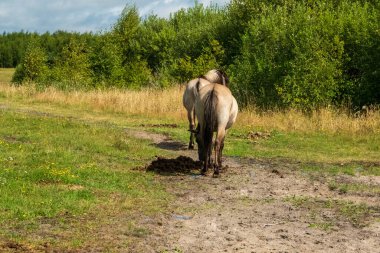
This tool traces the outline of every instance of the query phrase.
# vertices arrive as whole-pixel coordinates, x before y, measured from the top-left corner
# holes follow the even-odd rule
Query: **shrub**
[[[294,107],[306,110],[332,104],[340,104],[347,98],[353,98],[352,94],[360,94],[359,90],[355,90],[355,80],[359,79],[362,86],[367,83],[373,89],[375,82],[369,83],[364,80],[373,80],[377,73],[369,64],[378,65],[375,61],[379,57],[375,50],[380,40],[370,33],[376,33],[378,25],[375,21],[374,14],[367,4],[353,3],[345,0],[340,3],[332,1],[310,1],[306,3],[299,1],[288,1],[279,5],[267,6],[265,15],[252,19],[242,39],[241,54],[230,68],[232,76],[232,86],[241,101],[245,104],[253,102],[262,107]],[[357,78],[347,77],[347,70],[360,64]],[[353,24],[359,30],[351,29]],[[356,62],[352,62],[352,56]],[[368,52],[373,52],[370,56]],[[372,89],[363,89],[367,91]]]
[[[57,64],[51,69],[49,78],[53,85],[62,89],[88,88],[93,84],[92,79],[88,50],[85,44],[77,40],[72,39],[67,46],[64,47],[59,60]]]
[[[47,71],[48,71],[46,54],[37,41],[32,41],[29,45],[23,58],[22,63],[17,66],[15,73],[11,81],[18,84],[25,82],[38,82],[43,81],[46,76]]]
[[[110,87],[115,86],[120,87],[124,84],[125,69],[123,68],[122,61],[121,49],[115,42],[113,37],[108,34],[98,37],[94,46],[89,54],[89,59],[90,67],[93,79],[93,86],[98,87]]]

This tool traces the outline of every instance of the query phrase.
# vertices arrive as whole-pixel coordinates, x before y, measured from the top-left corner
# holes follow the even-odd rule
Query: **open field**
[[[308,117],[296,111],[264,113],[257,114],[254,109],[242,111],[236,124],[227,136],[224,162],[228,166],[219,178],[199,175],[196,161],[196,151],[186,151],[188,136],[185,112],[181,104],[182,89],[177,87],[168,90],[65,92],[52,89],[38,91],[33,86],[13,87],[8,85],[10,74],[0,70],[0,97],[0,252],[375,252],[380,246],[380,112],[371,111],[367,116],[351,117],[331,109],[324,109]]]

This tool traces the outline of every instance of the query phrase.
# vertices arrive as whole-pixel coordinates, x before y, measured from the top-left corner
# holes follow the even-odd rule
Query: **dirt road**
[[[330,252],[380,252],[380,201],[379,194],[352,194],[333,191],[327,184],[328,178],[314,178],[298,169],[300,164],[282,160],[264,160],[232,158],[228,156],[223,163],[229,167],[217,178],[213,178],[211,174],[207,176],[200,176],[195,171],[162,173],[157,171],[157,180],[163,181],[168,190],[178,198],[170,207],[171,211],[153,218],[142,218],[140,225],[149,228],[150,233],[137,241],[131,252]],[[185,145],[171,140],[163,135],[144,132],[129,131],[129,133],[140,138],[150,139],[155,146],[172,150],[175,155],[196,159],[196,151],[187,151]],[[373,177],[371,183],[380,186],[379,177]],[[353,176],[351,180],[359,180]]]

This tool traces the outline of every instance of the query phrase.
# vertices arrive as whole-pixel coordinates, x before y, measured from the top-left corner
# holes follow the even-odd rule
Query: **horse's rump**
[[[201,172],[206,172],[208,165],[211,160],[212,149],[214,132],[217,132],[215,142],[215,159],[214,174],[218,174],[221,167],[221,161],[222,153],[226,131],[235,122],[238,109],[236,101],[227,87],[219,84],[210,84],[199,90],[199,95],[196,99],[195,107],[199,125],[199,132],[197,133],[198,151],[199,159],[205,163]]]

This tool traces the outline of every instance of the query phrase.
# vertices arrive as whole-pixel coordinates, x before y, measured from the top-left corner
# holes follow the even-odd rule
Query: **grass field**
[[[28,234],[40,229],[40,225],[50,220],[63,225],[50,236],[50,243],[54,245],[59,242],[58,248],[69,248],[88,245],[97,238],[78,237],[84,227],[89,226],[92,231],[108,225],[106,218],[112,213],[126,214],[126,218],[138,214],[150,214],[161,211],[171,197],[160,184],[155,182],[152,175],[137,172],[132,169],[150,162],[153,156],[159,154],[158,150],[148,145],[147,141],[139,140],[129,137],[122,128],[104,123],[88,123],[63,117],[52,117],[25,112],[0,111],[0,237],[22,241],[34,249],[40,238],[29,238]],[[127,232],[134,233],[133,220]],[[57,234],[65,234],[64,238],[52,239]],[[106,249],[109,242],[105,241]],[[82,217],[78,222],[76,217]],[[69,233],[66,226],[70,227]]]
[[[178,87],[166,90],[121,91],[117,90],[84,92],[80,91],[66,92],[50,89],[39,91],[32,86],[15,87],[9,85],[12,70],[0,70],[0,240],[18,242],[24,250],[39,251],[42,243],[47,241],[57,250],[86,249],[100,239],[104,240],[102,251],[118,251],[111,236],[105,238],[101,232],[105,229],[109,232],[122,219],[128,219],[123,229],[125,248],[133,244],[135,239],[149,232],[135,223],[135,218],[143,215],[150,216],[165,211],[170,202],[175,198],[153,174],[136,169],[150,163],[157,156],[174,156],[170,151],[160,149],[146,140],[141,140],[126,133],[125,128],[164,134],[177,141],[186,143],[188,139],[186,116],[181,104],[182,88]],[[240,112],[238,121],[228,135],[226,140],[225,155],[235,157],[287,161],[301,164],[300,169],[314,180],[321,180],[326,176],[347,175],[380,176],[380,113],[372,110],[367,116],[353,117],[332,109],[324,109],[308,117],[297,111],[262,113],[256,113],[254,109],[245,109]],[[330,190],[343,192],[365,192],[376,195],[380,193],[379,187],[355,182],[343,182],[334,179],[328,182]],[[298,206],[309,207],[317,202],[310,198],[295,197],[283,200]],[[314,226],[328,229],[331,223],[321,223]],[[333,202],[333,208],[343,209],[341,202]],[[44,235],[44,226],[51,226],[55,224],[53,229],[47,229]],[[116,229],[112,235],[119,236],[120,231]],[[175,124],[176,127],[165,127],[165,124]],[[155,125],[163,125],[158,129]]]

